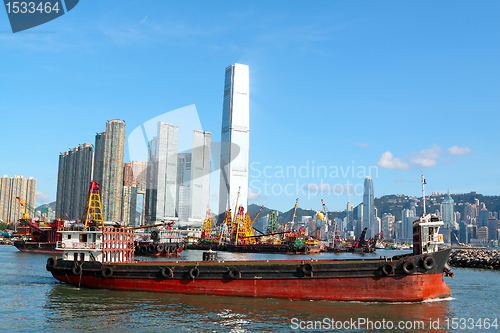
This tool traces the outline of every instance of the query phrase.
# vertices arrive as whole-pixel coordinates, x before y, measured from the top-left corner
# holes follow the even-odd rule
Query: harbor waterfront
[[[307,331],[307,323],[324,323],[312,331],[350,331],[365,330],[366,327],[357,326],[339,330],[327,326],[334,321],[372,322],[373,326],[383,321],[394,323],[393,331],[415,331],[412,325],[423,321],[425,331],[438,331],[436,324],[438,319],[441,331],[451,331],[453,317],[460,326],[460,319],[474,318],[474,326],[466,328],[468,332],[481,332],[485,330],[484,326],[480,328],[477,324],[493,323],[498,314],[496,295],[500,294],[500,272],[495,270],[452,268],[455,278],[444,278],[451,289],[451,297],[442,301],[391,304],[379,303],[316,301],[294,301],[275,299],[262,299],[242,297],[168,294],[141,292],[125,292],[79,288],[65,284],[59,284],[44,268],[49,255],[19,252],[14,246],[0,246],[0,259],[2,328],[4,332],[54,332],[133,331],[156,332],[242,332],[271,331],[276,332]],[[406,252],[381,250],[371,254],[343,254],[323,253],[315,255],[252,254],[219,252],[219,260],[282,260],[291,259],[368,258],[389,257]],[[201,260],[202,251],[186,250],[176,260]],[[402,321],[407,329],[400,329],[396,326]],[[447,318],[450,329],[446,329]],[[496,331],[495,327],[490,327],[490,331]]]

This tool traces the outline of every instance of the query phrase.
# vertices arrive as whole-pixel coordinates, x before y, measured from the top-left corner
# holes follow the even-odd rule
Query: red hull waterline
[[[159,292],[168,293],[240,296],[267,298],[282,298],[296,300],[316,300],[386,302],[416,302],[431,299],[448,298],[452,290],[443,282],[443,274],[417,274],[409,276],[323,279],[315,279],[314,283],[310,280],[285,279],[267,280],[199,280],[131,279],[108,279],[97,277],[65,275],[54,275],[58,280],[76,285],[84,285],[90,288],[118,290]]]

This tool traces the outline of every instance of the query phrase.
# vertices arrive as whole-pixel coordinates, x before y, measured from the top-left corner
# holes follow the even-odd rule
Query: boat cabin
[[[439,245],[444,244],[443,239],[443,235],[438,233],[440,228],[444,223],[440,218],[435,215],[428,214],[424,216],[413,222],[413,253],[417,255],[425,253],[433,253],[439,251]]]

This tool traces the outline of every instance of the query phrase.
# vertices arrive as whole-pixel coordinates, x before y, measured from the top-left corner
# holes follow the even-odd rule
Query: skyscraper
[[[73,220],[80,219],[82,215],[92,174],[94,147],[87,143],[78,146],[59,155],[59,162],[57,188],[56,203],[56,217],[60,217],[64,215],[67,219]]]
[[[0,178],[0,220],[8,224],[17,222],[22,216],[22,210],[20,202],[15,198],[18,197],[26,202],[27,211],[29,216],[33,217],[34,211],[30,211],[30,207],[34,209],[36,192],[36,181],[32,176],[27,179],[17,175],[13,177],[4,176]]]
[[[443,201],[442,206],[442,211],[444,226],[446,228],[455,228],[454,204],[454,201],[448,193]]]
[[[94,161],[94,165],[93,180],[97,181],[99,185],[104,221],[121,221],[123,188],[123,168],[125,140],[125,121],[115,119],[107,121],[105,133],[96,134]]]
[[[193,133],[193,139],[191,155],[192,155],[191,164],[191,210],[190,215],[192,219],[199,220],[204,220],[210,201],[210,191],[211,155],[211,132],[197,131],[196,129]]]
[[[179,127],[163,122],[158,122],[157,127],[157,136],[150,141],[148,151],[147,182],[146,186],[145,209],[145,217],[148,223],[162,220],[176,216],[177,182],[178,148]]]
[[[353,231],[354,229],[353,220],[354,222],[353,212],[354,206],[350,203],[352,202],[348,201],[346,209],[346,227],[347,231]]]
[[[235,208],[239,188],[241,188],[238,205],[243,206],[245,211],[247,211],[248,198],[248,178],[249,156],[249,66],[241,64],[235,64],[226,67],[225,78],[223,109],[221,143],[222,141],[221,154],[221,169],[219,199],[219,214],[224,213],[226,210]]]
[[[366,177],[364,183],[363,206],[363,229],[368,228],[366,236],[367,238],[371,238],[380,232],[378,226],[377,220],[375,215],[374,202],[374,197],[373,182],[371,177]]]
[[[191,184],[192,164],[192,153],[182,153],[178,154],[177,179],[177,194],[176,207],[177,215],[180,221],[188,221],[190,217],[191,205],[191,192],[192,188]]]

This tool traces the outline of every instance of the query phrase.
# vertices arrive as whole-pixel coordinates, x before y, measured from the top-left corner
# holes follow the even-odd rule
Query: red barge
[[[438,217],[425,213],[425,199],[424,195],[424,215],[413,223],[413,253],[395,256],[391,258],[369,259],[226,261],[217,260],[215,252],[205,252],[201,261],[134,261],[134,231],[126,228],[104,227],[103,223],[96,225],[96,209],[88,210],[88,216],[83,227],[78,226],[61,230],[62,240],[57,243],[56,249],[63,251],[62,258],[48,258],[46,268],[57,280],[81,287],[116,290],[193,294],[222,295],[313,300],[397,302],[410,302],[449,297],[451,291],[444,281],[444,275],[453,276],[446,264],[452,249],[439,249],[444,240],[438,229],[444,224]],[[95,204],[100,208],[98,197]]]
[[[57,247],[64,252],[60,259],[49,258],[46,267],[57,280],[78,286],[103,289],[195,294],[225,295],[298,299],[316,299],[346,301],[408,302],[450,297],[450,289],[443,280],[444,274],[451,275],[446,265],[451,249],[439,250],[438,245],[442,243],[442,236],[437,233],[443,222],[436,217],[427,215],[414,222],[414,253],[387,258],[373,259],[297,260],[229,261],[208,260],[200,261],[139,262],[134,260],[133,231],[125,228],[108,228],[61,231],[63,236]]]

